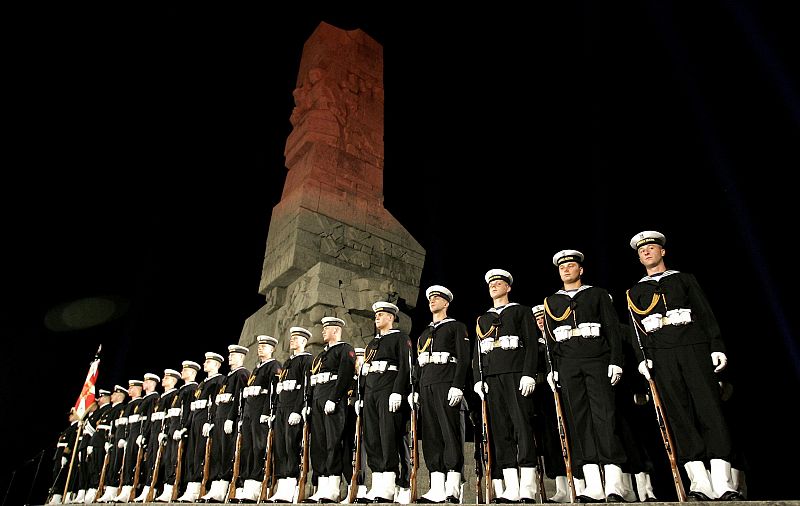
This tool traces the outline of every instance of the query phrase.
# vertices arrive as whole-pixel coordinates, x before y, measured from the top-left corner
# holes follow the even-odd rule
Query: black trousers
[[[225,434],[224,429],[225,419],[217,417],[211,433],[212,441],[210,470],[209,473],[209,479],[213,481],[230,481],[233,473],[233,463],[235,446],[236,430],[235,421],[233,430],[231,434]]]
[[[253,416],[245,413],[241,429],[242,435],[240,474],[243,480],[252,479],[250,480],[263,480],[267,433],[269,425],[260,423],[260,415]]]
[[[372,472],[398,472],[400,461],[400,446],[405,429],[402,410],[400,409],[393,413],[389,411],[389,397],[392,392],[388,389],[375,391],[368,389],[364,394],[363,420],[364,424],[363,429],[364,440],[369,466]]]
[[[189,435],[186,445],[186,461],[185,474],[187,482],[201,482],[203,475],[203,471],[207,438],[202,435],[202,427],[207,421],[207,410],[200,410],[193,414],[190,423],[190,428],[187,432]]]
[[[312,404],[311,432],[311,465],[316,476],[338,476],[342,474],[344,454],[344,431],[346,418],[347,402],[346,397],[339,401],[334,412],[326,415],[324,408],[329,396],[324,394],[325,390],[321,390],[319,395],[315,394]],[[316,386],[316,389],[324,388],[328,385]]]
[[[533,442],[534,432],[534,408],[532,395],[528,397],[523,397],[519,391],[519,383],[522,373],[509,373],[490,376],[484,378],[489,388],[487,395],[489,418],[490,440],[493,452],[495,468],[499,470],[520,467],[536,467],[536,449]]]
[[[418,426],[421,430],[423,442],[423,452],[429,472],[441,472],[456,471],[463,474],[464,454],[464,415],[460,404],[450,408],[447,397],[451,383],[437,383],[420,388],[420,416],[418,422]]]
[[[288,424],[289,415],[293,412],[293,408],[279,407],[276,411],[274,442],[275,472],[276,479],[289,478],[298,478],[300,473],[300,460],[302,445],[303,422],[293,426]]]

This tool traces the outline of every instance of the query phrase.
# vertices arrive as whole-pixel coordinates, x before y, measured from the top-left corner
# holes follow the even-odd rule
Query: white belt
[[[231,402],[232,398],[232,394],[230,393],[225,393],[221,394],[218,394],[215,399],[215,403],[218,404],[225,404]]]
[[[192,411],[204,409],[206,408],[208,401],[207,399],[201,399],[193,401],[192,402],[190,408]]]
[[[491,337],[482,339],[480,342],[481,353],[485,354],[490,352],[495,348],[501,348],[505,350],[508,350],[520,348],[520,340],[519,336],[513,335],[508,335],[506,336],[499,336],[497,340]]]
[[[120,417],[114,421],[114,425],[117,426],[123,425],[127,425],[128,421],[127,417]]]
[[[97,427],[97,430],[111,430],[111,425],[101,424],[100,423]]]
[[[568,340],[573,337],[595,338],[600,336],[600,332],[601,324],[595,323],[580,323],[577,328],[573,328],[567,325],[556,328],[553,332],[556,341],[561,342]]]
[[[135,423],[139,421],[141,417],[141,415],[137,414],[133,414],[128,417],[128,423]]]
[[[457,363],[457,357],[452,357],[450,352],[421,352],[418,357],[418,364],[423,367],[429,363],[434,364],[438,364]]]
[[[302,384],[300,384],[295,380],[286,380],[281,383],[282,387],[281,387],[283,391],[298,390],[302,389]]]
[[[397,371],[398,367],[395,365],[389,365],[387,361],[371,361],[369,365],[368,373],[384,373],[387,371]]]
[[[68,443],[64,442],[63,443],[59,443],[58,442],[57,447],[67,447],[68,445]]]
[[[167,412],[167,417],[173,417],[180,416],[181,412],[181,408],[170,408]]]
[[[334,374],[330,372],[321,372],[323,373],[312,374],[310,378],[310,384],[313,386],[317,384],[324,384],[329,382],[338,379],[338,375]]]
[[[262,389],[262,387],[257,385],[252,386],[248,386],[243,389],[243,397],[249,397],[258,396],[269,392],[267,389]]]
[[[668,310],[665,317],[658,313],[654,313],[643,319],[642,318],[642,323],[645,328],[645,331],[650,332],[657,330],[666,325],[684,325],[692,322],[691,309],[685,308]]]
[[[156,412],[152,413],[150,418],[151,422],[153,422],[164,419],[165,418],[165,414],[162,410],[162,412]]]

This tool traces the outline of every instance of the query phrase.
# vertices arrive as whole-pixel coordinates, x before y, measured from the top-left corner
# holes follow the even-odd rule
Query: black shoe
[[[432,502],[431,500],[423,496],[421,496],[417,498],[416,503],[421,504],[431,504]]]
[[[520,503],[529,504],[534,504],[539,502],[537,500],[533,498],[529,498],[525,497],[526,498],[520,498]]]
[[[644,500],[646,501],[643,502],[660,502],[657,498],[651,497],[650,497]]]
[[[619,503],[626,502],[622,496],[618,495],[619,494],[611,493],[613,494],[609,494],[606,498],[606,502],[611,503]]]
[[[596,503],[605,502],[605,499],[595,499],[589,496],[582,495],[578,495],[576,498],[576,502],[581,503]]]
[[[371,502],[376,503],[388,503],[390,504],[394,502],[394,500],[393,498],[389,499],[378,497],[377,497]]]
[[[709,497],[703,493],[698,491],[690,491],[687,495],[687,501],[693,502],[704,501],[712,501]]]
[[[738,492],[733,490],[726,492],[717,500],[722,501],[742,501],[746,499]]]
[[[454,496],[447,496],[445,500],[446,503],[453,504],[460,504],[460,503],[459,499]]]

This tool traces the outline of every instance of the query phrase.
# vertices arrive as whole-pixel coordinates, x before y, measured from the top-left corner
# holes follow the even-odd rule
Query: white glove
[[[354,407],[357,415],[360,415],[361,408],[363,407],[363,401],[358,401],[358,400],[354,403]]]
[[[311,415],[311,408],[310,406],[303,409],[303,412],[304,420],[306,416]]]
[[[269,416],[267,415],[260,415],[259,422],[261,424],[269,423],[268,422]]]
[[[608,377],[610,378],[610,382],[612,386],[617,384],[620,380],[623,371],[622,368],[611,363],[608,367]]]
[[[719,372],[726,368],[727,362],[727,358],[725,354],[721,352],[712,352],[711,355],[712,363],[715,367],[714,372]]]
[[[556,390],[556,382],[558,382],[559,378],[559,376],[558,371],[550,371],[547,375],[547,381],[550,386],[551,389],[554,393]]]
[[[481,382],[479,381],[474,384],[474,390],[481,399],[483,399],[484,393],[488,393],[488,386],[489,385],[484,382],[483,384],[483,388],[481,388]]]
[[[209,437],[210,433],[213,428],[213,424],[205,423],[204,424],[202,429],[202,433],[204,437]]]
[[[415,393],[410,393],[407,399],[407,401],[409,405],[412,409],[415,409],[415,404],[418,404],[419,400],[419,396],[418,392],[413,392]]]
[[[158,434],[158,443],[160,444],[164,442],[162,441],[166,438],[166,434],[162,432]]]
[[[93,452],[93,446],[89,446],[86,448],[86,452],[87,456],[92,454]]]
[[[117,447],[120,449],[124,449],[127,443],[128,442],[124,439],[120,439],[117,444]]]
[[[293,412],[289,415],[288,419],[288,423],[293,426],[299,424],[302,419],[301,415],[299,413]]]
[[[327,400],[325,404],[324,410],[325,414],[333,414],[336,409],[336,403],[330,400]]]
[[[524,397],[528,397],[529,395],[533,393],[535,386],[535,378],[528,376],[522,376],[520,380],[519,387],[520,392]]]
[[[141,435],[138,435],[135,441],[136,445],[138,446],[142,446],[143,442],[143,435],[139,434]]]
[[[233,428],[233,421],[231,420],[226,420],[223,427],[225,434],[232,434]]]
[[[276,388],[275,392],[278,394],[279,394],[283,391],[282,382],[278,382]]]
[[[463,391],[460,389],[454,387],[450,387],[448,394],[448,402],[450,407],[454,407],[460,404],[463,397]]]
[[[177,429],[173,432],[172,439],[179,442],[183,435],[183,434],[186,429]]]
[[[65,467],[67,463],[67,458],[63,456],[61,458],[61,467]]]
[[[105,443],[104,444],[104,448],[107,453],[112,446],[113,446],[112,443],[108,442],[107,442]]]
[[[389,411],[393,413],[397,411],[401,405],[402,399],[401,394],[395,393],[391,393],[389,399]]]
[[[648,359],[639,363],[638,368],[639,372],[647,379],[650,380],[651,378],[650,370],[653,366],[652,360]]]

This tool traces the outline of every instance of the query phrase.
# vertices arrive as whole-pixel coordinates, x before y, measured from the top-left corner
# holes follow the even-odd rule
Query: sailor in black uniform
[[[84,425],[79,444],[78,491],[76,497],[72,499],[73,503],[85,503],[88,494],[92,499],[88,502],[93,502],[97,484],[95,482],[93,491],[91,484],[93,479],[99,479],[99,472],[104,456],[104,451],[102,443],[100,443],[100,451],[96,454],[91,442],[97,430],[97,426],[101,417],[110,409],[110,391],[105,389],[98,389],[95,403],[90,408],[84,416]]]
[[[87,450],[89,470],[89,483],[84,502],[88,504],[94,503],[99,490],[100,480],[104,464],[106,465],[106,474],[104,488],[109,482],[109,477],[112,470],[114,455],[117,449],[113,444],[113,434],[114,422],[122,413],[125,406],[124,402],[127,395],[127,388],[116,384],[110,394],[108,406],[103,409],[95,427],[95,431],[90,440]],[[108,453],[108,463],[105,462]]]
[[[184,428],[188,429],[188,440],[186,444],[186,488],[184,494],[178,498],[178,502],[196,502],[199,498],[203,476],[206,443],[210,435],[210,428],[213,421],[213,414],[212,407],[214,398],[221,387],[225,377],[220,374],[219,370],[224,360],[223,356],[214,352],[206,352],[203,369],[207,376],[195,389],[194,399],[190,405],[191,414],[187,424]]]
[[[585,481],[585,490],[578,497],[580,502],[623,502],[624,487],[621,467],[626,461],[626,454],[616,431],[615,394],[613,387],[622,377],[622,351],[619,330],[619,321],[608,292],[602,288],[582,283],[584,254],[576,250],[561,250],[553,256],[553,263],[558,269],[563,288],[544,300],[546,336],[554,340],[552,351],[555,370],[549,373],[552,389],[556,373],[561,386],[571,446],[576,447],[580,460],[573,459],[573,466],[581,465]],[[605,486],[600,473],[599,465],[603,465]]]
[[[460,502],[464,457],[465,420],[462,401],[464,397],[465,380],[471,363],[469,335],[465,324],[449,317],[447,311],[453,299],[452,291],[441,285],[434,285],[425,290],[433,320],[422,332],[417,341],[415,377],[419,399],[424,458],[430,474],[430,489],[416,501],[422,503]]]
[[[490,435],[495,467],[502,470],[503,481],[493,478],[496,500],[500,502],[534,502],[538,490],[536,472],[537,457],[534,442],[534,414],[533,396],[538,365],[538,333],[530,307],[508,301],[514,277],[508,271],[501,269],[491,269],[484,275],[494,306],[478,318],[478,339],[476,357],[473,361],[474,390],[479,396],[487,395]],[[481,373],[486,384],[481,387]]]
[[[129,419],[133,418],[138,425],[138,411],[142,401],[142,394],[143,380],[128,380],[128,393],[130,400],[125,406],[121,415],[114,420],[113,452],[106,478],[103,495],[97,502],[115,502],[124,484],[125,470],[128,460],[128,452],[134,452],[135,443],[132,439],[128,445],[130,430]],[[130,496],[130,487],[124,499],[126,503]]]
[[[691,483],[688,498],[695,500],[741,500],[742,496],[734,487],[730,464],[733,452],[729,427],[724,416],[716,374],[726,367],[727,359],[720,329],[703,291],[693,274],[667,269],[664,260],[666,253],[664,235],[656,231],[644,231],[635,235],[630,242],[647,274],[628,291],[628,304],[641,374],[654,379],[666,409],[666,416],[674,437],[678,461],[683,463]],[[710,459],[710,481],[703,462]]]
[[[277,389],[279,394],[275,423],[274,443],[275,461],[275,476],[278,480],[275,492],[269,499],[274,502],[292,502],[295,496],[300,469],[300,457],[303,431],[302,416],[305,406],[304,388],[310,387],[307,383],[312,360],[311,354],[305,351],[305,347],[312,334],[309,330],[302,327],[291,327],[289,345],[291,355],[282,366]]]

